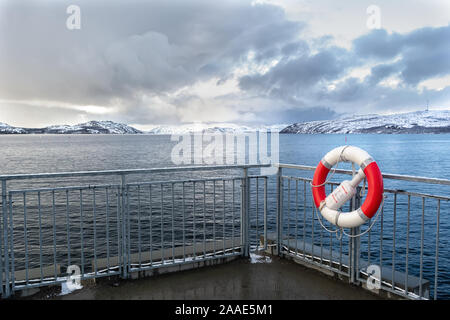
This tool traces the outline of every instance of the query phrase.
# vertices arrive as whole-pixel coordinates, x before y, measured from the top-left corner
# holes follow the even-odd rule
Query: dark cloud
[[[423,80],[450,75],[450,26],[421,28],[405,34],[374,30],[354,40],[350,49],[333,45],[333,37],[329,35],[313,39],[304,34],[305,23],[289,20],[281,7],[268,4],[253,4],[251,0],[212,1],[208,0],[132,0],[128,1],[110,0],[47,1],[46,0],[4,1],[0,7],[0,98],[2,111],[10,115],[34,108],[32,114],[44,120],[64,117],[95,117],[140,124],[161,123],[178,123],[197,116],[202,119],[228,117],[233,120],[273,123],[303,121],[335,117],[337,113],[353,110],[358,107],[361,112],[391,109],[413,108],[428,99],[436,103],[449,103],[448,87],[442,90],[420,90],[419,85]],[[190,92],[189,88],[211,80],[219,89],[235,81],[241,90],[213,97],[203,92]],[[82,9],[81,30],[71,31],[66,28],[66,6],[76,3]],[[70,110],[70,106],[103,106],[111,112],[90,114],[86,109]],[[358,78],[351,73],[358,69],[370,70],[368,77]],[[396,88],[387,86],[383,82],[395,76],[400,82]],[[56,113],[53,118],[44,115],[50,112]],[[7,106],[9,99],[16,102]],[[43,104],[51,102],[51,108]],[[55,106],[59,101],[63,108]]]
[[[335,90],[323,92],[320,98],[320,102],[332,104],[335,108],[340,106],[341,112],[353,112],[363,110],[366,112],[378,112],[386,110],[397,110],[402,111],[422,109],[425,107],[427,100],[432,101],[434,105],[440,106],[446,104],[450,99],[450,87],[440,90],[424,89],[420,91],[413,87],[404,85],[395,87],[373,85],[369,80],[365,81],[361,81],[356,78],[350,78],[337,86]]]
[[[368,34],[360,37],[354,40],[353,43],[354,50],[357,55],[361,57],[367,58],[382,59],[389,59],[393,58],[399,54],[401,49],[403,45],[402,36],[396,33],[389,34],[386,30],[382,29],[375,29]]]
[[[82,13],[82,28],[78,31],[70,31],[65,28],[66,10],[68,3],[42,3],[38,1],[25,1],[19,4],[12,1],[2,8],[1,16],[2,24],[9,27],[1,29],[0,94],[3,98],[38,99],[51,99],[90,104],[108,104],[112,99],[129,97],[139,90],[155,93],[167,92],[212,76],[226,76],[232,68],[243,61],[250,50],[257,52],[259,60],[264,60],[278,54],[284,44],[297,37],[303,24],[286,20],[282,8],[269,5],[250,5],[250,1],[211,2],[206,0],[184,1],[162,1],[77,1]]]
[[[366,81],[370,84],[372,85],[376,85],[381,81],[386,78],[398,72],[399,70],[397,65],[395,64],[379,64],[371,68],[371,73],[369,77]]]
[[[407,34],[389,33],[383,29],[375,30],[368,34],[354,40],[353,44],[355,53],[361,58],[372,59],[379,61],[397,58],[396,62],[390,66],[390,68],[400,70],[402,79],[407,83],[414,85],[429,78],[450,75],[450,25],[442,27],[436,28],[427,27],[415,30]],[[372,71],[383,71],[381,69]]]
[[[352,53],[344,49],[336,47],[330,47],[313,54],[303,46],[303,49],[299,55],[292,57],[288,57],[281,59],[279,63],[269,71],[262,75],[254,75],[241,77],[239,85],[241,89],[249,91],[257,91],[272,96],[280,98],[284,95],[288,98],[294,96],[308,95],[310,88],[324,82],[334,80],[345,74],[349,67],[358,65],[357,59],[351,55]]]
[[[303,53],[297,53],[295,44],[289,44],[286,50],[286,55],[281,58],[279,63],[264,74],[243,76],[240,80],[240,89],[283,101],[291,108],[295,106],[303,108],[320,103],[330,106],[332,110],[340,112],[350,112],[358,105],[360,112],[416,108],[424,105],[426,99],[431,99],[435,105],[444,105],[449,103],[448,87],[444,90],[422,90],[417,86],[421,81],[450,74],[450,26],[438,28],[422,28],[406,34],[390,33],[384,30],[376,30],[354,40],[352,49],[325,46],[315,50],[303,50]],[[366,78],[347,77],[343,82],[341,79],[357,68],[370,68],[370,73]],[[380,83],[391,77],[397,78],[398,83],[396,87]]]

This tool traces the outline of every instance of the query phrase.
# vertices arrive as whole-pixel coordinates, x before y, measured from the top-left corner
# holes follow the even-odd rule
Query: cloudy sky
[[[429,99],[431,108],[450,109],[450,0],[350,0],[346,1],[324,0],[122,0],[87,0],[83,1],[41,0],[0,0],[0,121],[17,126],[39,127],[54,124],[73,124],[94,119],[119,121],[144,129],[157,124],[175,124],[195,122],[230,122],[250,124],[274,124],[333,118],[341,114],[387,113],[422,110]],[[67,20],[75,22],[67,11],[69,4],[80,7],[80,29],[67,29]],[[379,21],[376,12],[371,10],[375,4],[379,10]]]

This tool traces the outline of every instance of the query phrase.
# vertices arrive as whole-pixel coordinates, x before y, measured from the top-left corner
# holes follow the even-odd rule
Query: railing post
[[[3,226],[3,238],[2,244],[4,251],[3,250],[4,259],[4,263],[2,268],[5,276],[4,287],[4,293],[2,288],[2,297],[6,298],[10,296],[10,286],[9,263],[9,241],[8,243],[9,235],[8,231],[7,196],[7,185],[6,180],[2,180],[2,204]],[[2,280],[3,282],[3,274],[1,274]],[[1,251],[0,253],[0,259],[1,257]]]
[[[277,245],[277,254],[281,256],[282,240],[283,226],[282,224],[283,220],[282,213],[283,213],[282,204],[283,200],[282,199],[283,194],[282,173],[282,168],[278,166],[277,179],[277,227],[276,225],[277,233],[277,239],[276,237]]]
[[[350,240],[351,244],[350,261],[350,282],[354,284],[359,284],[359,270],[360,248],[360,244],[361,240],[359,236],[357,237],[352,237]],[[351,211],[356,210],[360,206],[361,198],[360,193],[360,189],[358,186],[356,196],[351,200]],[[360,234],[360,227],[356,227],[351,229],[351,235],[354,236]]]
[[[249,185],[248,168],[244,168],[243,171],[244,176],[242,182],[242,196],[241,215],[242,219],[241,223],[242,229],[243,251],[243,257],[249,257],[250,246],[249,239],[249,207],[248,209],[249,203]]]
[[[122,245],[121,256],[122,260],[118,263],[122,263],[122,278],[128,278],[127,247],[127,218],[128,214],[127,209],[127,205],[126,182],[126,175],[122,174],[121,177],[121,211],[120,209],[121,217]]]
[[[3,224],[0,218],[0,294],[3,299],[5,295],[3,284],[4,275],[3,258]],[[3,207],[3,203],[4,203],[2,198],[2,209]]]
[[[267,232],[268,224],[267,226],[268,221],[267,220],[268,200],[267,196],[268,196],[267,192],[268,184],[268,178],[266,177],[264,177],[264,250],[267,251],[268,247],[268,241],[267,236],[268,236]]]

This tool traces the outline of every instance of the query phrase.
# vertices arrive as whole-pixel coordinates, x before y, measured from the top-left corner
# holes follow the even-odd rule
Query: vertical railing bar
[[[396,223],[397,203],[397,193],[395,193],[394,196],[394,202],[393,221],[393,237],[392,266],[392,276],[391,274],[392,280],[392,290],[394,290],[395,286],[395,277],[394,279],[395,273],[395,264],[396,244]]]
[[[174,192],[174,188],[175,184],[173,182],[172,185],[172,259],[174,264],[175,262],[175,212],[174,208],[175,204]]]
[[[354,241],[354,238],[350,238],[349,241],[349,258],[350,256],[349,264],[350,282],[354,284],[356,283],[355,274],[356,276],[355,263],[355,257],[356,241]],[[354,195],[351,199],[350,203],[351,209],[350,207],[350,211],[356,210],[356,195]],[[355,176],[356,172],[355,165],[352,161],[352,176]],[[356,234],[355,229],[357,228],[352,228],[350,229],[351,235],[355,235]]]
[[[66,190],[66,217],[67,237],[67,254],[68,266],[71,266],[71,244],[70,225],[70,220],[69,201],[69,190]]]
[[[131,225],[130,204],[131,200],[130,197],[131,189],[130,185],[126,185],[126,220],[127,240],[127,265],[130,270],[131,268],[131,246],[132,242],[131,237]]]
[[[289,176],[288,181],[288,207],[287,220],[288,226],[287,230],[288,236],[288,253],[290,253],[291,249],[290,243],[291,243],[290,223],[291,207],[291,179]]]
[[[372,228],[370,228],[368,234],[368,265],[371,265],[371,251],[372,245],[371,247],[372,233]],[[370,224],[368,225],[372,225],[372,217],[369,221]],[[358,192],[360,192],[359,194],[361,195],[361,191]]]
[[[193,207],[192,218],[193,236],[193,253],[194,261],[196,258],[196,221],[195,217],[196,213],[196,183],[194,180],[193,185]]]
[[[328,234],[330,237],[330,248],[329,253],[330,261],[329,266],[330,264],[330,268],[333,267],[333,237],[332,233],[328,233]],[[332,184],[330,184],[330,194],[333,192],[333,188],[334,189]]]
[[[339,236],[339,271],[343,272],[342,271],[342,262],[343,246],[343,237],[341,233],[341,236]],[[340,231],[342,232],[342,230]]]
[[[123,266],[121,262],[121,241],[120,212],[120,199],[121,201],[120,194],[120,186],[117,186],[117,202],[116,219],[117,239],[117,253],[119,269],[119,273],[122,274],[122,270]]]
[[[330,241],[329,258],[329,264],[331,268],[333,264],[333,234],[331,233],[329,233]],[[334,189],[334,188],[332,184],[330,185],[331,193],[332,193]]]
[[[283,179],[284,178],[280,177],[280,203],[279,222],[279,236],[277,240],[278,240],[279,244],[279,249],[278,254],[280,255],[282,254],[283,242],[284,224],[283,226],[284,221],[283,214],[284,206],[283,208],[284,194],[284,188]],[[278,170],[281,171],[281,168]]]
[[[141,245],[142,247],[141,240],[141,195],[140,197],[141,191],[141,186],[139,185],[137,186],[138,200],[138,252],[139,268],[141,268],[142,264],[142,250]]]
[[[405,268],[405,293],[407,296],[408,292],[408,287],[409,267],[409,243],[410,223],[410,205],[411,195],[408,195],[408,200],[407,217],[407,221],[406,240],[406,249]]]
[[[343,238],[341,233],[341,236],[339,238],[339,271],[342,271],[342,262],[343,246]],[[342,233],[342,230],[341,231]]]
[[[245,256],[248,257],[250,252],[250,240],[251,242],[250,233],[250,218],[251,198],[250,193],[251,181],[249,177],[248,169],[246,168],[244,169],[245,185],[245,189],[244,193],[245,197],[244,203],[245,201],[245,221],[246,225],[245,232]]]
[[[226,220],[225,214],[226,216],[226,206],[225,208],[226,201],[225,184],[225,180],[223,180],[223,238],[223,253],[225,256],[225,234],[226,230],[225,226]]]
[[[186,226],[186,220],[185,201],[185,182],[183,182],[182,185],[182,189],[183,207],[183,260],[185,263],[186,259],[186,236],[185,232]]]
[[[96,215],[96,197],[95,186],[92,190],[93,202],[93,229],[94,237],[93,241],[94,247],[94,273],[96,277],[97,275],[98,270],[97,267],[97,240]]]
[[[264,250],[267,250],[268,247],[267,232],[268,223],[267,218],[268,201],[267,197],[268,197],[267,191],[268,185],[268,178],[266,177],[264,177]]]
[[[342,239],[342,234],[341,235],[339,241],[339,271],[342,271],[342,252],[344,248],[344,245]],[[342,231],[341,229],[341,234],[342,232]]]
[[[12,196],[10,193],[9,197],[9,201],[10,227],[10,236],[11,256],[11,273],[12,291],[14,294],[15,286],[15,263],[14,242],[14,232],[13,211],[13,205]]]
[[[355,239],[354,237],[355,243],[355,277],[357,283],[360,279],[360,267],[361,247],[361,237],[356,237]],[[358,209],[361,205],[361,193],[357,192],[355,200],[356,200],[356,206]],[[361,228],[360,226],[355,228],[356,235],[361,233]]]
[[[420,267],[419,286],[419,297],[422,298],[422,293],[423,287],[422,289],[423,273],[423,258],[424,238],[424,226],[425,206],[425,197],[422,197],[422,211],[421,230],[421,239],[420,258]]]
[[[206,258],[206,181],[207,180],[203,181],[203,257]]]
[[[304,201],[303,202],[303,258],[307,257],[306,256],[306,214],[307,196],[306,185],[306,181],[303,181]]]
[[[26,192],[23,192],[23,197],[24,217],[24,236],[25,256],[25,267],[26,281],[26,285],[29,285],[29,267],[28,246],[27,225],[27,207],[26,196]],[[1,269],[0,272],[0,277],[3,278],[3,274]],[[1,265],[1,260],[0,262]],[[1,259],[1,255],[0,258]]]
[[[277,254],[281,256],[282,242],[282,220],[283,222],[282,215],[282,210],[283,212],[282,203],[283,188],[282,179],[282,168],[278,167],[277,178],[277,240]]]
[[[149,237],[150,237],[149,241],[150,249],[150,264],[153,265],[153,214],[152,195],[152,186],[153,185],[149,184],[149,222],[150,226],[149,231]]]
[[[3,255],[4,257],[3,244],[3,221],[0,221],[0,294],[2,298],[5,298],[6,296],[5,291],[3,285],[4,269],[3,265],[4,261]],[[2,200],[2,209],[4,208],[5,204],[3,197]],[[6,276],[5,277],[5,281],[7,281]]]
[[[315,207],[314,201],[312,201],[312,213],[311,211],[312,217],[312,223],[311,230],[312,228],[311,241],[312,245],[311,249],[312,253],[312,259],[314,262],[315,253],[314,246],[316,245],[314,244],[315,238],[315,217],[314,213]]]
[[[235,181],[233,178],[232,183],[232,252],[234,255],[235,241],[235,235],[234,237],[235,231]]]
[[[437,199],[437,212],[436,231],[436,246],[435,250],[436,254],[435,261],[435,274],[434,293],[434,300],[437,300],[437,296],[438,278],[438,268],[439,248],[439,242],[440,222],[440,199]]]
[[[244,230],[245,226],[244,217],[244,209],[245,211],[244,204],[244,178],[241,178],[240,183],[240,192],[239,194],[240,198],[239,211],[240,231],[239,229],[240,235],[240,245],[241,255],[244,256]]]
[[[84,259],[84,233],[83,208],[83,191],[84,190],[80,189],[80,230],[81,250],[81,269],[82,274],[81,276],[83,280],[85,272]]]
[[[324,228],[320,227],[320,265],[324,264],[323,263],[323,229]]]
[[[257,251],[259,248],[259,242],[260,244],[259,237],[259,221],[258,217],[259,213],[259,178],[257,177],[255,178],[256,182],[256,237]]]
[[[295,205],[296,219],[295,226],[296,224],[295,239],[295,248],[296,256],[298,256],[298,232],[299,216],[299,212],[298,208],[299,204],[298,195],[298,181],[296,178],[295,183],[296,183],[295,190],[296,195],[295,196]]]
[[[122,235],[121,244],[122,251],[121,249],[122,267],[122,277],[127,279],[129,266],[127,258],[127,248],[129,244],[129,241],[127,241],[128,236],[127,231],[127,218],[128,214],[127,203],[128,191],[126,183],[126,175],[122,174],[121,177],[121,188],[120,186],[121,194],[121,207]]]
[[[161,200],[160,198],[161,202],[161,264],[164,265],[164,225],[164,220],[163,215],[164,211],[163,198],[163,185],[162,183],[160,184]]]
[[[381,209],[380,226],[380,269],[382,272],[383,268],[383,240],[384,222],[384,204]]]
[[[56,241],[56,218],[55,199],[55,192],[53,189],[52,194],[52,206],[53,226],[53,247],[54,255],[53,253],[54,259],[53,257],[54,268],[54,272],[55,282],[57,279],[57,263],[56,265],[57,260]]]
[[[217,181],[213,180],[213,256],[216,257],[216,222],[215,218],[216,204],[216,182]]]
[[[348,274],[350,279],[350,283],[354,281],[353,276],[353,255],[352,257],[353,250],[353,246],[354,242],[350,238],[348,241],[348,249],[349,261],[348,259],[349,264],[348,269]],[[348,211],[353,211],[354,207],[354,196],[351,200],[350,205],[350,210]],[[351,228],[350,232],[353,236],[353,232]]]
[[[40,279],[42,283],[43,279],[43,266],[42,247],[42,222],[41,203],[41,193],[39,190],[38,195],[38,211],[39,231],[39,244],[40,254],[39,252],[40,258],[39,256],[40,264],[39,262],[40,268],[40,274],[41,278]]]
[[[7,184],[6,180],[2,180],[2,230],[0,230],[0,233],[2,241],[0,243],[0,289],[2,296],[6,298],[10,296],[9,265],[8,239],[7,222],[7,209],[6,205],[7,201]],[[5,279],[4,284],[5,289],[3,291],[3,274],[5,275]],[[3,253],[3,263],[1,257]]]
[[[110,207],[109,200],[109,188],[107,187],[105,188],[106,204],[106,240],[107,260],[107,273],[111,272],[110,271],[110,250],[109,231],[109,205]]]
[[[344,237],[340,236],[339,245],[339,271],[342,271],[342,262],[343,246],[343,238]]]
[[[368,233],[368,265],[371,265],[371,233],[372,229],[370,229]],[[369,219],[369,225],[373,224],[372,223],[372,219]]]

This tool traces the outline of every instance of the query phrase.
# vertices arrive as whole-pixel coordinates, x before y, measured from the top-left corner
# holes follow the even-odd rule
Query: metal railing
[[[168,266],[172,266],[242,255],[248,257],[250,250],[249,234],[250,216],[249,212],[253,181],[265,181],[263,193],[267,192],[267,176],[250,175],[249,171],[266,165],[188,167],[43,174],[29,174],[0,176],[2,187],[0,281],[1,294],[3,298],[8,297],[15,291],[63,283],[72,279],[68,272],[70,265],[79,268],[81,280],[115,275],[127,279],[132,272],[146,271]],[[66,186],[73,179],[77,181],[88,179],[83,186]],[[119,181],[113,183],[103,183],[112,178]],[[27,184],[16,184],[25,179]],[[172,178],[176,173],[178,180]]]
[[[313,203],[311,187],[311,179],[292,174],[283,175],[283,169],[296,172],[314,171],[316,167],[296,165],[279,164],[278,181],[278,226],[276,235],[279,253],[290,256],[306,264],[329,270],[336,274],[347,277],[351,283],[366,285],[367,281],[373,281],[372,273],[377,267],[379,274],[373,276],[379,280],[377,288],[410,299],[450,298],[450,289],[449,272],[444,268],[439,268],[439,263],[445,266],[450,262],[446,243],[440,240],[448,241],[448,229],[442,227],[441,214],[442,210],[449,211],[449,197],[417,192],[385,188],[384,192],[385,196],[384,204],[372,228],[368,230],[373,221],[371,220],[359,228],[354,228],[347,232],[350,236],[342,235],[342,231],[321,218]],[[406,181],[416,183],[414,189],[423,189],[432,184],[450,186],[450,180],[387,174],[383,174],[384,179],[391,180]],[[363,190],[359,187],[357,194],[350,205],[342,211],[350,211],[360,206]],[[340,183],[330,182],[326,184],[327,192],[331,192]],[[335,174],[352,175],[353,171],[338,169]]]
[[[0,226],[0,291],[2,298],[8,297],[16,291],[66,282],[71,278],[67,273],[69,266],[79,266],[81,279],[117,276],[128,278],[133,272],[145,272],[168,266],[176,266],[237,256],[248,256],[255,250],[276,248],[279,255],[291,257],[307,265],[327,270],[345,278],[351,283],[365,285],[371,278],[371,267],[379,266],[380,289],[409,299],[450,298],[450,277],[446,267],[450,262],[446,243],[450,238],[448,222],[441,219],[442,212],[449,212],[450,198],[423,192],[424,186],[440,185],[449,186],[450,180],[383,174],[386,181],[402,181],[402,189],[386,188],[384,204],[378,219],[371,230],[367,230],[373,221],[348,231],[350,236],[344,235],[322,218],[314,208],[309,177],[305,173],[311,173],[316,167],[282,164],[278,164],[278,174],[272,178],[255,174],[251,171],[269,165],[214,166],[166,168],[0,176],[2,199]],[[365,191],[360,188],[347,210],[359,207]],[[335,177],[351,175],[353,171],[337,169]],[[331,192],[339,183],[327,182],[327,192]],[[410,191],[403,190],[404,183],[415,183]],[[337,232],[329,233],[323,227]]]

